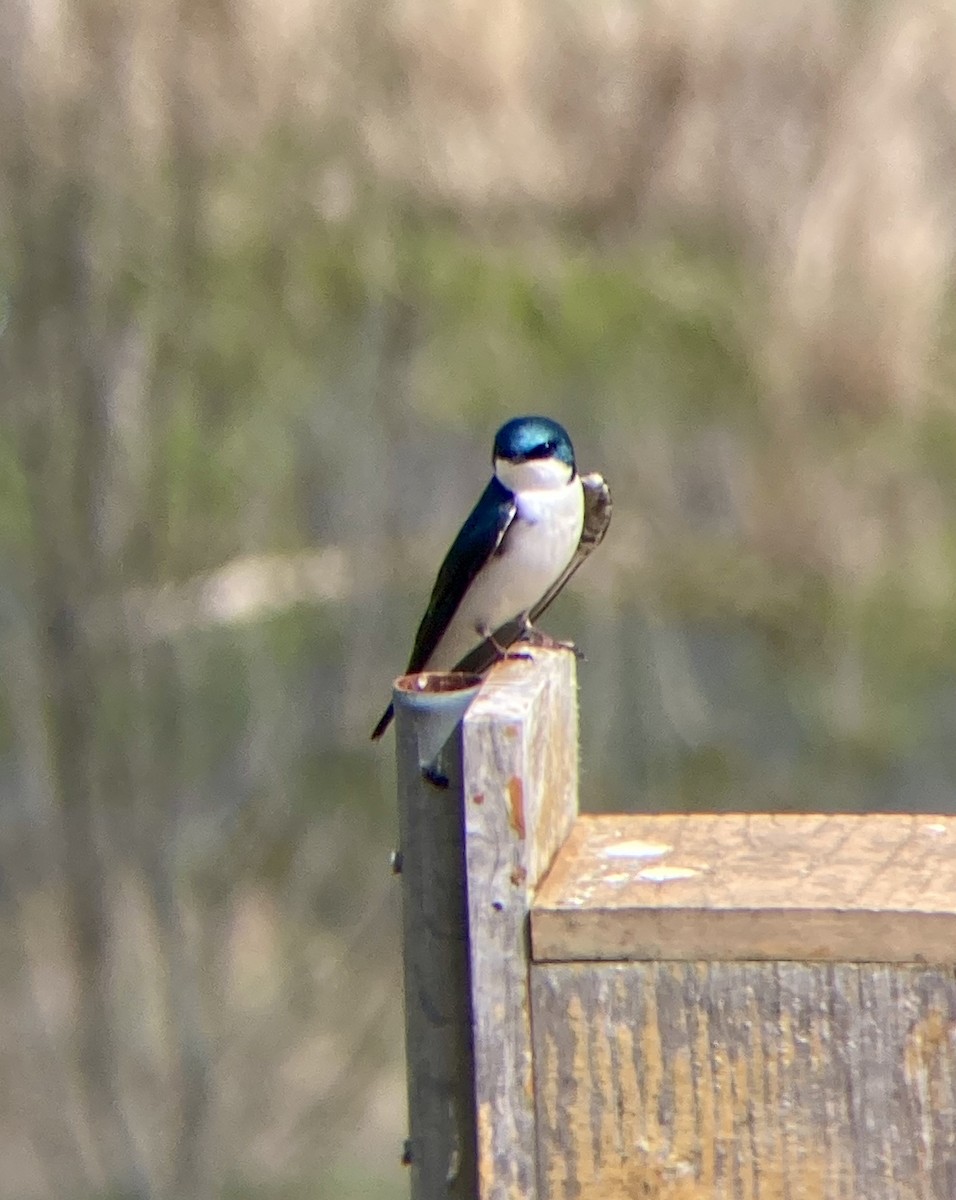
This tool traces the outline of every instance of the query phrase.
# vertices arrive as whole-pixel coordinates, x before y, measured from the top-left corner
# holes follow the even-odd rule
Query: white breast
[[[500,552],[492,557],[472,584],[428,663],[430,670],[449,670],[482,639],[481,630],[493,630],[530,609],[559,577],[577,549],[583,526],[583,492],[579,477],[559,486],[519,492],[516,496],[517,514],[507,532]]]

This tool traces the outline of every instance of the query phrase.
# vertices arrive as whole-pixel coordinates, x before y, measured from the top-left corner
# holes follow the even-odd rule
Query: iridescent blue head
[[[513,418],[500,428],[494,441],[493,460],[496,474],[501,482],[512,491],[562,486],[566,485],[575,475],[574,451],[568,434],[560,424],[548,418],[535,416]]]

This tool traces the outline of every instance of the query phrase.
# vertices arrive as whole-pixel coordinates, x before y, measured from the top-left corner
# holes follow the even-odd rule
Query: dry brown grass
[[[202,511],[177,509],[161,448],[185,413],[218,449],[233,430],[228,387],[192,385],[207,365],[186,334],[212,304],[198,264],[210,249],[223,260],[259,238],[276,250],[258,287],[290,312],[334,301],[283,292],[284,229],[367,222],[351,284],[367,299],[367,360],[360,355],[342,405],[378,388],[385,400],[357,410],[387,440],[415,411],[402,381],[425,351],[429,315],[388,292],[406,223],[447,222],[485,246],[517,248],[547,277],[580,254],[601,259],[675,240],[730,271],[714,324],[741,348],[757,395],[743,423],[709,411],[698,423],[634,411],[590,422],[592,446],[616,457],[619,514],[595,591],[603,606],[637,587],[659,617],[670,595],[661,580],[680,553],[697,562],[707,538],[681,479],[703,480],[726,506],[738,573],[721,604],[756,609],[772,572],[818,571],[850,603],[891,575],[916,608],[951,608],[956,586],[949,487],[923,460],[934,419],[953,419],[951,325],[956,178],[956,9],[927,0],[868,5],[813,1],[438,0],[208,0],[173,4],[38,0],[1,7],[0,160],[7,323],[0,358],[8,432],[24,476],[29,535],[10,557],[24,610],[3,643],[20,797],[1,840],[9,917],[0,949],[1,1200],[117,1194],[186,1200],[320,1173],[366,1105],[364,1089],[394,1073],[395,976],[378,968],[393,950],[378,891],[362,878],[379,847],[359,847],[342,807],[289,817],[280,762],[310,736],[264,638],[245,648],[244,673],[252,696],[239,769],[254,817],[194,794],[185,760],[200,735],[176,701],[215,658],[177,645],[147,648],[120,600],[261,551],[271,535],[269,475],[250,453],[236,525],[198,548]],[[391,520],[387,476],[328,420],[329,459],[366,471],[368,511],[342,503],[342,540],[360,561],[343,565],[361,600],[381,546],[364,533]],[[370,675],[383,669],[375,605],[362,618],[359,612],[338,681],[347,715],[327,737],[345,744],[366,715]],[[831,651],[833,723],[857,734],[869,704],[856,637],[843,628]],[[689,742],[706,720],[680,645],[659,639],[661,704]],[[661,304],[701,306],[699,276],[662,270]],[[109,654],[83,631],[87,611],[118,634]],[[125,733],[110,740],[92,701],[105,695]]]

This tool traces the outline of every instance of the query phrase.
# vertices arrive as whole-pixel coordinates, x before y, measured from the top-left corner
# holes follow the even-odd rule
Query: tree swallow
[[[482,674],[517,640],[530,634],[546,644],[551,640],[532,629],[532,622],[544,611],[587,555],[602,540],[611,516],[610,493],[601,475],[578,475],[571,440],[562,426],[546,417],[527,416],[509,420],[496,434],[492,458],[494,474],[443,560],[405,672],[464,670]],[[372,733],[373,739],[381,736],[394,716],[390,704]]]

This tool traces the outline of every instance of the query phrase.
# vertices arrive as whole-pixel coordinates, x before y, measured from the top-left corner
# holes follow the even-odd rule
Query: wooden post
[[[418,691],[415,679],[407,686],[400,680],[394,692],[398,776],[399,864],[402,879],[407,1077],[409,1128],[406,1158],[411,1171],[411,1200],[477,1200],[473,1058],[462,816],[461,715],[478,688],[454,691]]]
[[[956,1194],[956,816],[715,815],[577,816],[575,663],[566,652],[534,650],[530,661],[508,660],[493,670],[454,735],[417,726],[397,702],[405,901],[406,980],[413,1200],[955,1200]]]
[[[577,710],[575,660],[569,652],[534,650],[532,662],[509,660],[497,667],[465,718],[463,739],[466,837],[480,1200],[536,1200],[538,1179],[532,1051],[528,917],[535,890],[571,829],[577,810]]]
[[[954,1200],[956,1183],[956,817],[800,815],[582,816],[563,848],[532,910],[533,1004],[541,1200],[620,1200],[624,1197],[689,1200]]]
[[[406,1016],[412,1200],[535,1200],[537,1175],[531,1038],[528,915],[534,891],[573,824],[577,798],[577,719],[574,657],[565,651],[534,649],[523,659],[507,659],[493,670],[457,730],[454,723],[473,693],[465,695],[441,722],[435,708],[455,701],[398,687],[395,693],[404,920]]]

